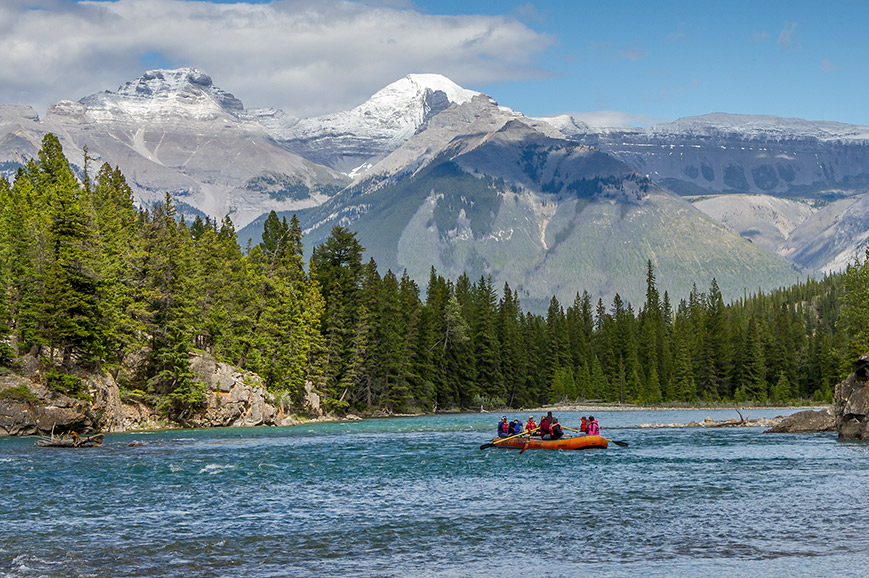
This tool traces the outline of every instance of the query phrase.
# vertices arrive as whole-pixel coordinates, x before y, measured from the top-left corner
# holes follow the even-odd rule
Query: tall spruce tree
[[[39,333],[49,346],[52,358],[56,347],[63,353],[63,367],[70,367],[74,359],[88,363],[99,363],[104,352],[105,338],[101,304],[98,298],[101,281],[97,269],[99,262],[96,232],[85,193],[76,180],[63,153],[59,142],[53,134],[47,134],[39,154],[39,171],[37,177],[37,185],[50,201],[48,238],[43,273],[44,284],[41,297]]]

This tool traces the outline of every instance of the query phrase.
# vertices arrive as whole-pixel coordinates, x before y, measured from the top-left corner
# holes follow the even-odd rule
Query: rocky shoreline
[[[48,435],[52,432],[109,433],[182,428],[245,427],[268,425],[280,426],[297,425],[309,419],[288,414],[282,404],[265,389],[259,376],[218,361],[210,355],[199,353],[191,356],[191,369],[196,377],[206,385],[206,402],[201,410],[171,420],[134,396],[123,399],[117,383],[110,373],[79,375],[88,394],[84,399],[57,392],[44,385],[38,361],[25,358],[20,361],[20,373],[0,375],[0,436]],[[314,419],[323,419],[318,396],[309,385],[305,399],[306,409]]]
[[[80,434],[109,433],[186,428],[288,426],[314,421],[351,421],[362,419],[350,413],[340,418],[324,414],[319,405],[319,397],[309,383],[306,387],[304,401],[306,416],[288,414],[283,404],[265,389],[260,376],[218,361],[210,355],[199,353],[191,355],[191,368],[196,378],[205,384],[207,401],[202,409],[170,420],[132,395],[122,400],[119,386],[110,373],[80,375],[87,391],[86,400],[55,392],[43,384],[39,362],[31,358],[20,359],[20,373],[0,374],[0,437],[75,432]],[[569,411],[579,412],[664,410],[733,409],[740,417],[717,421],[710,418],[687,423],[643,424],[641,428],[714,427],[766,427],[765,433],[803,433],[838,432],[839,438],[869,440],[869,352],[856,360],[853,374],[836,386],[835,405],[831,408],[799,411],[791,415],[772,418],[746,419],[739,410],[745,407],[647,407],[613,404],[555,405],[541,408],[513,410],[522,412]]]
[[[751,419],[742,417],[716,421],[708,417],[701,421],[694,421],[686,423],[651,424],[643,424],[637,427],[644,428],[691,428],[698,427],[713,428],[736,427],[764,427],[769,428],[763,433],[811,433],[836,432],[836,421],[832,407],[819,410],[805,410],[786,416],[779,416],[772,418],[761,418]]]

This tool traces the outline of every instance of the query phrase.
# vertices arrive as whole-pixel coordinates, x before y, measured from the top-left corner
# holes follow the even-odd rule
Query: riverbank
[[[47,371],[35,358],[25,357],[18,359],[16,372],[0,375],[0,437],[13,436],[64,434],[74,431],[80,434],[135,432],[193,428],[272,426],[288,426],[321,422],[349,422],[369,418],[403,417],[468,413],[457,408],[445,409],[437,412],[395,413],[375,410],[356,414],[335,415],[321,410],[319,397],[309,383],[305,388],[302,412],[292,412],[282,398],[269,394],[259,376],[218,361],[209,355],[199,352],[191,355],[191,370],[204,387],[204,402],[197,408],[173,413],[159,410],[142,392],[122,390],[112,373],[80,373],[74,376],[78,384],[74,391],[58,389],[46,375]],[[639,406],[630,404],[569,402],[534,408],[504,408],[487,411],[481,407],[481,413],[503,414],[539,417],[547,412],[576,412],[592,414],[609,411],[709,410],[714,411],[733,409],[742,418],[744,413],[773,407],[724,404]]]

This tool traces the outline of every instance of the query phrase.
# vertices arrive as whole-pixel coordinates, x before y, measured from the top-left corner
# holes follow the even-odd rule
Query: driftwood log
[[[71,432],[69,437],[64,436],[56,437],[52,434],[52,437],[44,437],[36,443],[37,446],[46,447],[63,447],[76,448],[97,447],[102,444],[105,436],[101,433],[90,436],[81,437],[75,432]]]

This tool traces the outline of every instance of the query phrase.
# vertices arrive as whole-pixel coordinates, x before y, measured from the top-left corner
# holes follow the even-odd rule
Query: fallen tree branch
[[[75,432],[71,432],[70,437],[56,437],[53,435],[50,437],[44,437],[36,443],[37,446],[46,447],[64,447],[75,448],[98,447],[103,443],[105,435],[101,433],[90,436],[81,437]]]

